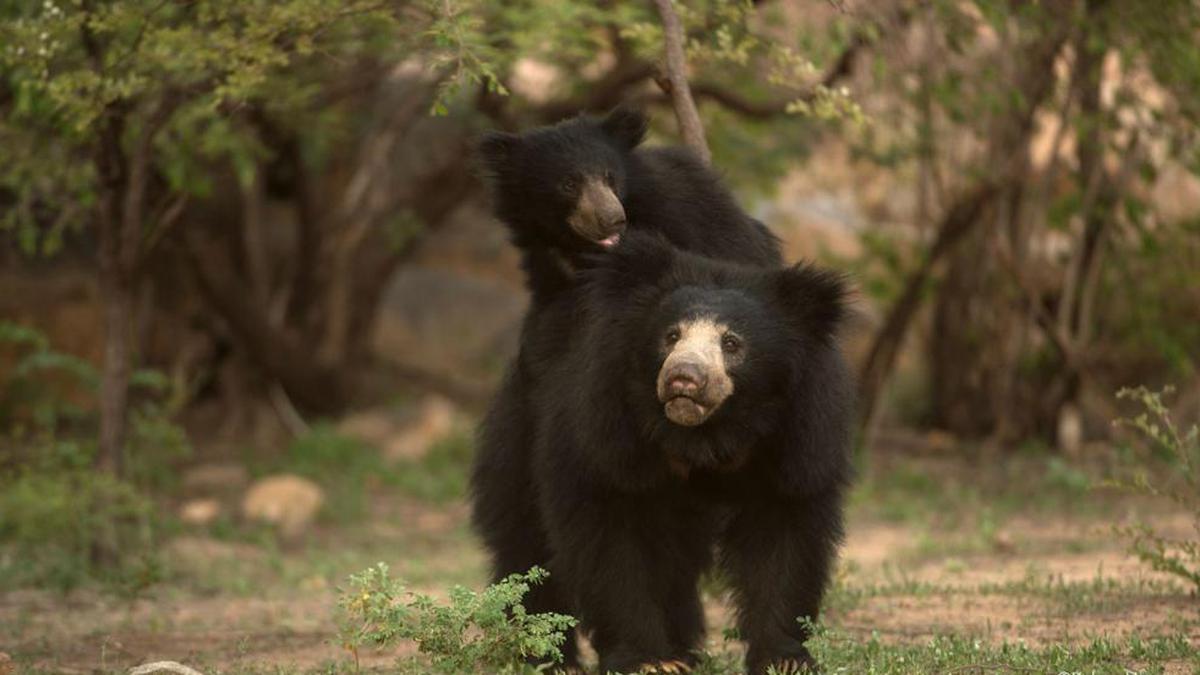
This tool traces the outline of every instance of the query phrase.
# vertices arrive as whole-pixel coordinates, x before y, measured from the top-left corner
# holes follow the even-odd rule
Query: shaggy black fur
[[[690,659],[703,638],[704,625],[697,585],[700,574],[716,562],[732,584],[750,673],[763,673],[772,663],[810,663],[800,616],[816,617],[842,531],[842,500],[851,473],[849,455],[852,385],[833,337],[844,312],[842,281],[836,276],[804,266],[776,270],[729,264],[677,251],[660,238],[632,233],[605,255],[581,256],[579,278],[535,312],[526,328],[521,367],[509,377],[522,377],[522,388],[502,390],[487,419],[473,477],[474,520],[493,556],[497,577],[538,565],[551,570],[550,583],[535,590],[525,604],[530,611],[562,611],[581,617],[599,653],[601,671],[631,672],[646,663]],[[664,357],[663,330],[677,321],[702,313],[734,326],[745,341],[745,358],[730,370],[735,393],[699,427],[681,427],[667,420],[655,393],[655,378]],[[576,661],[574,640],[566,648],[568,663]]]
[[[561,338],[571,331],[573,315],[569,301],[561,302],[557,311],[545,311],[560,293],[576,286],[576,269],[582,257],[603,250],[598,244],[582,237],[568,226],[567,218],[578,205],[581,186],[589,179],[601,178],[621,201],[628,231],[657,231],[681,248],[717,258],[772,267],[782,264],[777,238],[739,207],[718,176],[684,148],[640,148],[648,126],[645,116],[634,109],[619,108],[603,118],[580,117],[518,135],[499,132],[486,134],[480,142],[478,153],[491,184],[497,216],[504,222],[522,256],[533,303],[523,326],[520,353],[508,372],[480,430],[478,456],[473,479],[474,521],[492,550],[495,579],[545,563],[551,556],[538,520],[535,491],[507,493],[505,484],[531,485],[527,450],[534,444],[534,411],[529,399],[539,374],[564,348]],[[533,591],[525,604],[540,612],[563,607],[557,579]],[[574,643],[568,644],[568,661],[574,661]]]
[[[570,285],[580,256],[601,249],[596,243],[580,236],[567,225],[567,218],[578,205],[581,187],[594,178],[610,186],[624,208],[629,231],[657,231],[681,249],[714,258],[770,267],[782,264],[778,240],[769,230],[742,210],[716,173],[703,165],[689,150],[679,147],[639,148],[647,129],[647,118],[639,111],[621,106],[603,118],[582,116],[520,134],[493,132],[485,135],[479,143],[479,155],[493,191],[496,215],[509,228],[514,244],[520,249],[534,306]]]

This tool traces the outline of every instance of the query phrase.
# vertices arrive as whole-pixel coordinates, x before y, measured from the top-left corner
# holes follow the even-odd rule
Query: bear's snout
[[[706,318],[682,322],[677,329],[678,335],[660,367],[656,384],[656,393],[665,415],[671,422],[684,426],[696,426],[704,423],[733,392],[733,382],[727,371],[725,360],[720,344],[727,327]]]
[[[620,200],[609,185],[599,178],[592,178],[585,181],[575,209],[567,219],[568,223],[575,233],[584,238],[607,248],[616,244],[627,225],[626,215]]]
[[[708,379],[701,367],[694,363],[685,362],[677,364],[666,373],[666,392],[669,397],[684,396],[695,398],[705,387]]]

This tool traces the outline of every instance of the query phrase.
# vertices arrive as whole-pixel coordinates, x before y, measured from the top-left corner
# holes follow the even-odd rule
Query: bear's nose
[[[623,233],[627,226],[627,221],[623,213],[613,217],[608,221],[601,224],[605,232],[609,235]]]
[[[685,396],[692,397],[702,390],[707,383],[707,377],[701,368],[694,364],[688,363],[680,363],[667,374],[667,388],[669,396]]]

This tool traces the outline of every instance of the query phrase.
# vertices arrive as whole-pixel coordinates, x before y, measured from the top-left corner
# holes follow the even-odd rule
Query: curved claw
[[[798,675],[815,672],[805,660],[788,658],[771,663],[769,672],[779,675]]]

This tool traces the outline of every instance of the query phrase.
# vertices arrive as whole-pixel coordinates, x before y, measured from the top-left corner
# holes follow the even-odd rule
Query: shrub
[[[1121,420],[1121,424],[1136,430],[1148,444],[1147,450],[1164,459],[1171,470],[1162,480],[1153,480],[1143,466],[1131,476],[1117,481],[1116,485],[1133,492],[1167,499],[1191,514],[1194,539],[1177,539],[1165,536],[1148,524],[1142,523],[1133,526],[1116,528],[1119,533],[1129,539],[1131,551],[1141,560],[1156,570],[1174,575],[1187,581],[1200,592],[1200,433],[1195,425],[1182,434],[1174,423],[1162,398],[1172,390],[1152,392],[1143,387],[1121,390],[1117,397],[1133,400],[1141,404],[1145,410],[1133,418]]]
[[[35,585],[68,590],[89,579],[101,580],[133,593],[160,579],[161,569],[154,547],[157,524],[153,503],[131,485],[89,470],[72,469],[64,471],[27,470],[0,479],[0,575],[8,586]],[[117,558],[110,560],[96,558],[96,551],[114,552]]]
[[[165,378],[151,372],[137,372],[132,381],[141,400],[132,408],[126,477],[121,479],[94,471],[96,418],[93,402],[98,375],[91,363],[53,350],[41,333],[13,323],[0,321],[0,358],[11,365],[0,378],[0,584],[9,587],[31,585],[69,589],[89,580],[103,581],[126,591],[137,591],[159,579],[162,570],[156,553],[157,537],[165,522],[149,495],[151,490],[168,487],[174,475],[172,464],[189,451],[185,435],[171,421],[155,397],[165,389]]]
[[[341,644],[353,654],[357,665],[360,650],[365,647],[387,648],[405,640],[416,643],[420,655],[400,659],[402,672],[455,674],[466,673],[538,673],[526,660],[557,662],[562,660],[561,647],[576,619],[560,614],[528,614],[520,603],[531,585],[543,582],[549,573],[535,567],[525,574],[512,575],[478,593],[460,586],[451,587],[447,603],[440,603],[429,596],[408,591],[402,584],[392,579],[385,563],[379,564],[349,578],[349,587],[341,591],[338,603],[338,625]]]

